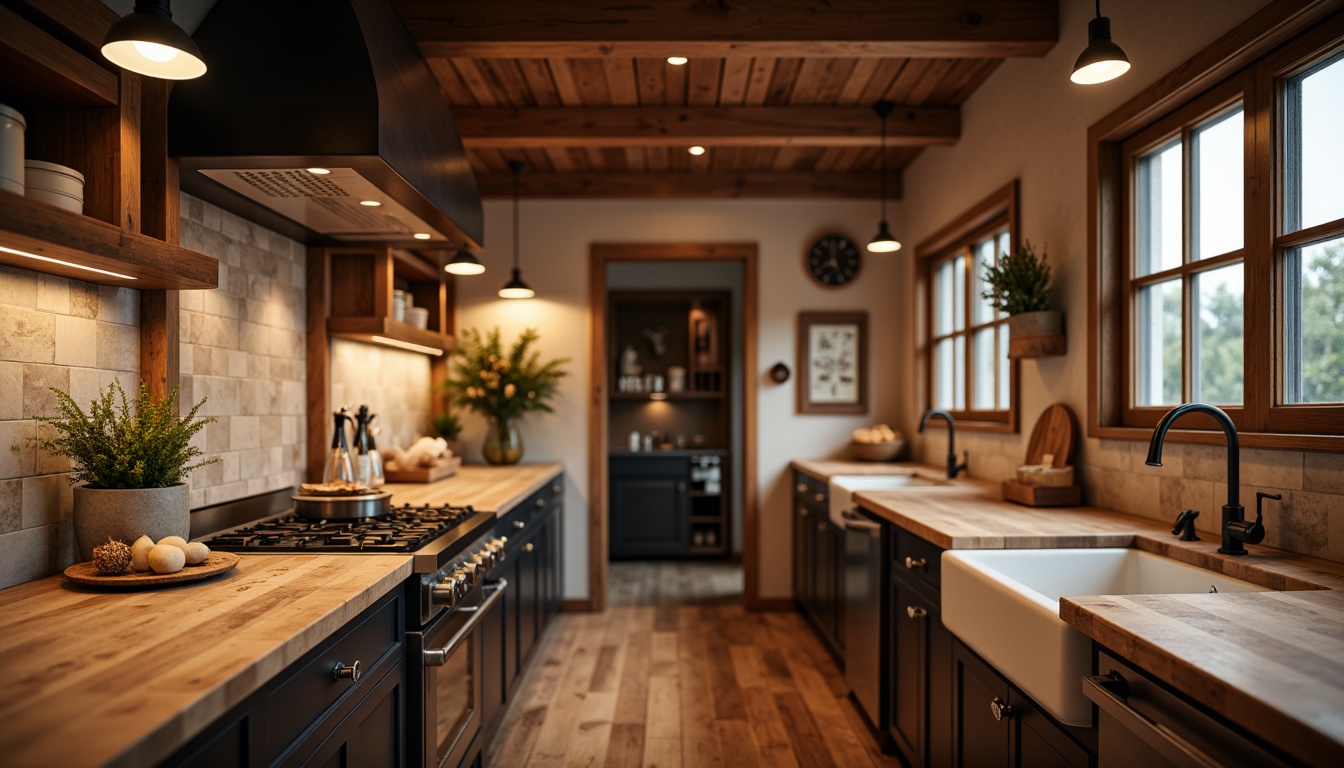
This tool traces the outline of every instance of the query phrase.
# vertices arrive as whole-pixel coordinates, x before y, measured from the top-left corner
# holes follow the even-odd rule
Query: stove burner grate
[[[426,505],[415,507],[405,504],[400,507],[393,507],[387,516],[354,520],[317,520],[298,517],[292,513],[228,531],[206,540],[212,549],[237,552],[296,552],[321,550],[331,552],[411,552],[419,549],[475,515],[473,507],[433,507]]]

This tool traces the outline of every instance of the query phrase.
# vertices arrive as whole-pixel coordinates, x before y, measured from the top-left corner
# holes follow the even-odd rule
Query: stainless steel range
[[[406,637],[408,730],[407,745],[412,763],[432,768],[460,765],[469,753],[480,748],[477,738],[482,726],[482,683],[479,663],[482,640],[480,624],[502,598],[508,586],[506,579],[489,579],[489,572],[505,560],[507,537],[492,537],[496,515],[477,512],[470,507],[401,505],[382,516],[345,520],[311,519],[291,512],[223,531],[205,540],[213,549],[253,554],[305,552],[315,554],[374,554],[407,553],[413,557],[413,576],[404,586],[408,608]]]

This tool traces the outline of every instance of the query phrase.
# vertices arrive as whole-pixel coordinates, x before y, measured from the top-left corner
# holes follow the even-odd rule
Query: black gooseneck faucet
[[[1227,473],[1228,489],[1227,502],[1222,509],[1222,538],[1219,553],[1234,555],[1248,554],[1242,542],[1258,543],[1264,538],[1264,529],[1259,521],[1249,522],[1244,519],[1244,509],[1239,502],[1239,439],[1236,427],[1224,411],[1212,405],[1197,402],[1180,405],[1167,412],[1159,421],[1150,439],[1149,451],[1145,463],[1151,466],[1162,466],[1161,457],[1166,433],[1177,420],[1188,413],[1196,412],[1208,414],[1220,425],[1226,435],[1228,464]]]
[[[955,451],[955,434],[954,419],[950,413],[942,409],[935,408],[927,411],[922,416],[918,431],[923,434],[927,423],[932,416],[941,416],[947,421],[949,439],[947,461],[947,477],[954,480],[960,472],[968,468],[966,459],[958,463]]]

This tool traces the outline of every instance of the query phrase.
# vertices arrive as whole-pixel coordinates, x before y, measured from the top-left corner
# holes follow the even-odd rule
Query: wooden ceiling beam
[[[852,147],[879,146],[881,139],[881,122],[871,107],[745,107],[453,108],[454,121],[465,145],[470,148],[516,148],[634,146],[819,146]],[[960,115],[957,107],[896,107],[887,121],[887,146],[902,147],[954,144],[960,135]]]
[[[588,172],[574,171],[562,173],[523,173],[519,178],[519,197],[536,198],[601,198],[636,199],[714,198],[719,199],[752,198],[788,199],[793,198],[876,199],[880,195],[879,177],[876,172],[819,173],[813,172]],[[513,175],[509,173],[477,174],[478,189],[483,198],[511,198],[513,189]],[[901,195],[900,175],[888,179],[887,191],[890,199],[899,199]]]
[[[427,57],[491,58],[665,57],[671,55],[694,57],[905,57],[992,58],[1045,55],[1058,41],[1059,0],[1010,0],[955,2],[940,0],[780,0],[768,3],[757,0],[723,0],[663,4],[654,0],[601,4],[572,0],[511,0],[507,3],[394,0],[394,4]]]

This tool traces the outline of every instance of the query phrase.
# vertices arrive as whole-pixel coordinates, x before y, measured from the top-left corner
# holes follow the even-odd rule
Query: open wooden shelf
[[[35,103],[68,106],[114,106],[118,104],[118,76],[109,70],[8,8],[0,6],[0,28],[6,32],[0,36],[0,68],[8,70],[5,77],[9,89]]]
[[[372,337],[376,336],[432,348],[444,353],[451,352],[454,346],[454,336],[415,327],[406,323],[383,317],[332,317],[327,320],[327,333],[332,336],[371,343],[378,343]]]
[[[665,392],[665,400],[714,400],[721,399],[724,395],[720,392]],[[613,392],[608,396],[613,400],[651,400],[651,393],[621,392]]]
[[[142,289],[212,289],[218,287],[218,261],[212,257],[138,233],[128,232],[112,224],[0,189],[0,246],[70,263],[64,264],[26,257],[0,250],[0,262],[18,267],[97,283]],[[89,271],[80,265],[135,278],[130,279]]]

